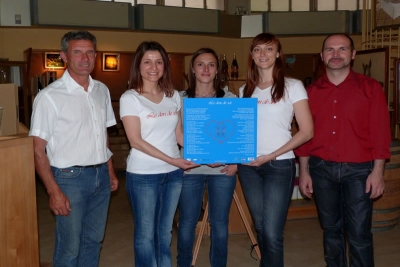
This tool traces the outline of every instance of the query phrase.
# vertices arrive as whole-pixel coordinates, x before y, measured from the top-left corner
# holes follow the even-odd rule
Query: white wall
[[[0,0],[0,26],[31,26],[30,7],[30,0]],[[16,15],[20,17],[20,24],[16,24]]]

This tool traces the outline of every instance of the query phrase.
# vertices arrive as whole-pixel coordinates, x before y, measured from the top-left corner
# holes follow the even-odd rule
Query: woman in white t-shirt
[[[165,49],[158,42],[143,42],[137,48],[132,64],[129,83],[133,89],[127,90],[120,99],[120,114],[131,148],[127,163],[126,188],[131,205],[134,219],[134,251],[136,267],[171,267],[171,254],[170,249],[172,225],[182,185],[183,170],[196,166],[192,163],[181,158],[177,144],[183,145],[183,138],[181,120],[181,100],[177,91],[172,89],[170,63]]]
[[[306,90],[301,82],[284,76],[285,63],[280,42],[274,35],[267,33],[261,33],[252,40],[249,51],[247,78],[246,84],[239,89],[240,97],[258,99],[257,140],[257,159],[246,165],[238,165],[238,172],[243,191],[255,225],[258,243],[261,253],[261,259],[260,266],[284,267],[283,252],[283,231],[294,185],[295,171],[294,154],[292,150],[311,139],[313,135],[313,125],[312,118],[309,108]],[[291,125],[294,114],[299,125],[299,130],[292,138],[291,131]]]
[[[194,242],[196,226],[200,215],[202,202],[205,188],[207,189],[211,230],[211,244],[209,256],[211,266],[216,267],[223,267],[227,266],[228,225],[230,208],[236,183],[236,176],[237,168],[236,164],[228,165],[213,164],[211,165],[201,165],[200,167],[191,169],[189,172],[185,172],[181,194],[179,202],[179,213],[178,236],[177,249],[178,247],[177,263],[178,267],[190,267],[192,262],[193,256],[192,251]],[[221,77],[218,71],[219,67],[218,57],[214,50],[207,48],[201,48],[194,53],[191,60],[188,75],[188,80],[189,88],[181,93],[182,98],[237,98],[234,94],[221,88]]]

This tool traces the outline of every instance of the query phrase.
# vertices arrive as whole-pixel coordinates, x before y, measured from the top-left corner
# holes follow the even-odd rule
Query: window
[[[335,10],[335,3],[337,1],[333,0],[329,1],[325,0],[317,0],[317,11],[330,11]],[[352,0],[348,0],[346,1],[350,1]]]
[[[156,5],[156,1],[158,0],[135,0],[137,1],[133,0],[117,0],[113,2],[116,2],[131,3],[133,7],[135,4],[136,1],[136,4],[141,4]],[[95,0],[98,1],[103,1],[112,2],[112,0]]]
[[[338,0],[338,10],[357,10],[357,0]]]
[[[364,0],[249,0],[251,5],[251,11],[254,12],[279,11],[322,11],[345,10],[362,10]],[[170,6],[194,8],[201,8],[223,10],[225,9],[224,0],[162,0],[164,1],[156,0],[115,0],[115,2],[120,2],[131,3],[132,5],[139,4],[144,4],[157,5],[157,3],[164,2],[165,6]],[[367,0],[367,7],[371,7],[372,2],[371,0]],[[99,1],[114,1],[112,0],[96,0]]]
[[[184,0],[185,3],[185,7],[198,8],[204,8],[204,1],[202,0]]]
[[[215,9],[224,11],[223,10],[225,9],[224,2],[223,0],[207,0],[206,3],[207,6],[205,7],[208,9]],[[195,1],[197,0],[193,0]]]
[[[310,11],[310,0],[292,0],[292,11]]]
[[[289,11],[289,0],[270,0],[271,2],[271,11]]]
[[[157,0],[136,0],[136,4],[142,4],[155,5],[157,4],[156,1]],[[132,4],[133,6],[134,4],[134,0],[131,0]],[[125,0],[125,1],[129,2],[126,0]],[[117,0],[119,1],[121,0]]]
[[[173,6],[182,7],[184,6],[190,8],[202,8],[213,9],[224,10],[224,0],[164,0],[165,6]]]
[[[164,2],[166,7],[167,6],[173,6],[182,7],[183,5],[183,1],[181,0],[165,0]]]
[[[251,0],[251,11],[263,12],[268,11],[268,1],[266,0]]]

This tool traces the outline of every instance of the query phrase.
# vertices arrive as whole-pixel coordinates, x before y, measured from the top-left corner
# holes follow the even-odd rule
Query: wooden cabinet
[[[1,182],[0,193],[0,266],[15,267],[39,267],[39,256],[38,233],[34,163],[33,144],[33,138],[23,135],[0,137],[0,178]]]

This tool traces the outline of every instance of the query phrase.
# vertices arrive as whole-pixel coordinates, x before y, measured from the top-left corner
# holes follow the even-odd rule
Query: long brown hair
[[[194,98],[196,93],[195,94],[196,84],[196,78],[194,73],[193,72],[193,68],[195,59],[202,54],[203,54],[207,53],[212,54],[216,61],[217,67],[217,71],[215,79],[213,81],[213,87],[216,93],[217,98],[218,97],[222,97],[224,96],[224,92],[221,88],[221,83],[220,66],[217,54],[216,53],[213,49],[209,48],[199,48],[193,55],[190,62],[188,72],[188,88],[186,91],[186,95],[190,98]]]
[[[142,77],[140,73],[140,67],[141,61],[144,55],[148,51],[157,51],[160,53],[163,60],[164,66],[163,76],[158,80],[158,84],[162,89],[165,93],[167,97],[172,97],[173,93],[173,88],[172,83],[170,62],[166,50],[158,42],[152,41],[144,41],[137,47],[132,64],[130,74],[129,84],[132,89],[136,90],[139,94],[143,94],[143,81]]]
[[[273,84],[271,94],[273,104],[274,103],[280,101],[284,96],[285,91],[284,68],[284,62],[281,43],[278,38],[274,35],[270,33],[261,33],[254,38],[251,43],[249,51],[248,59],[248,63],[247,78],[243,93],[243,97],[247,98],[251,97],[259,81],[260,77],[259,72],[257,66],[254,62],[252,55],[252,51],[257,45],[264,44],[276,44],[279,55],[275,62],[273,69]]]

